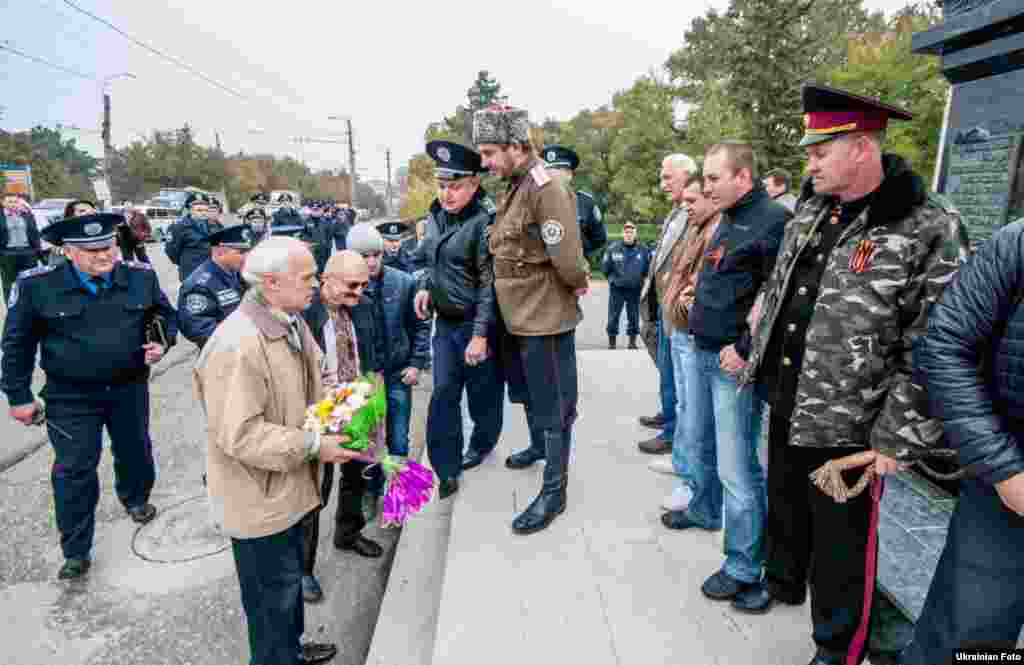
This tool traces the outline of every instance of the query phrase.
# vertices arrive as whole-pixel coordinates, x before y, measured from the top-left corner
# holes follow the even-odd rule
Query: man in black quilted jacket
[[[954,649],[978,646],[1013,649],[1024,624],[1024,480],[1024,307],[1020,306],[1024,295],[1024,219],[1000,229],[959,272],[932,310],[926,334],[916,351],[915,365],[926,388],[932,413],[941,419],[947,444],[956,450],[961,467],[968,469],[970,479],[963,481],[945,545],[912,641],[904,655],[904,665],[928,665],[951,662]]]

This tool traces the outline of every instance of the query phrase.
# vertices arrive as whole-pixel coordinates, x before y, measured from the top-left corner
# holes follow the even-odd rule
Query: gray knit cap
[[[509,106],[491,105],[474,113],[473,120],[473,140],[476,145],[485,144],[511,145],[529,143],[529,122],[527,110],[514,108]]]
[[[383,238],[377,229],[372,224],[364,222],[354,225],[349,231],[347,235],[346,244],[347,248],[364,255],[370,253],[379,253],[384,251],[384,242]]]

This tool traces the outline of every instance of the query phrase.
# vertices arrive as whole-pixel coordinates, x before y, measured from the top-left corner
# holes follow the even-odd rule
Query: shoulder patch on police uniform
[[[193,283],[197,285],[205,285],[211,278],[211,272],[204,271],[196,275],[194,279],[193,278]]]
[[[47,274],[55,270],[60,266],[54,265],[49,265],[45,266],[39,266],[18,272],[17,279],[29,278],[40,275]]]
[[[15,306],[18,300],[19,292],[19,286],[17,280],[12,287],[10,292],[9,299],[7,305],[8,311]]]
[[[153,271],[151,264],[145,262],[130,260],[125,260],[121,262],[128,267],[137,269]]]
[[[596,221],[600,222],[602,218],[602,214],[600,209],[597,205],[593,205],[593,215]]]
[[[193,315],[199,314],[207,310],[213,302],[204,295],[197,293],[187,295],[185,302],[186,309]]]
[[[592,199],[594,198],[592,194],[586,191],[580,190],[578,190],[577,193],[578,195],[582,195],[588,198]]]
[[[543,165],[539,164],[528,171],[535,183],[539,187],[543,187],[551,181],[551,177],[548,173]]]
[[[541,235],[543,242],[547,245],[555,245],[561,242],[564,236],[565,230],[562,224],[556,220],[546,220],[541,226]]]

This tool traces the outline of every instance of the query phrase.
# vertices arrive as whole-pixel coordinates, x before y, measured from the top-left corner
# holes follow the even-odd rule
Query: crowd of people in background
[[[609,285],[608,347],[615,350],[624,308],[629,349],[642,341],[658,371],[659,413],[639,419],[659,434],[638,444],[654,472],[672,475],[677,484],[662,503],[661,524],[672,531],[724,531],[724,557],[700,587],[705,596],[752,615],[811,600],[812,665],[859,664],[867,653],[877,508],[884,477],[935,454],[956,455],[966,476],[944,551],[905,664],[944,663],[954,647],[975,643],[1013,646],[1024,621],[1024,573],[1018,557],[1024,541],[1024,448],[1021,444],[1021,291],[1020,221],[1004,228],[972,259],[958,211],[932,193],[901,157],[885,152],[885,127],[911,115],[880,101],[813,84],[803,90],[807,176],[798,191],[786,170],[763,171],[751,143],[722,139],[697,159],[677,152],[653,166],[672,205],[653,250],[638,241],[636,223],[625,221],[622,239],[609,243],[595,198],[572,187],[579,158],[569,147],[531,145],[527,112],[509,106],[489,106],[473,116],[474,149],[449,141],[431,141],[425,149],[435,163],[439,193],[422,223],[356,223],[353,209],[332,201],[285,201],[270,215],[266,194],[255,194],[236,224],[225,225],[219,201],[194,194],[163,248],[182,281],[175,309],[164,296],[144,248],[153,231],[143,216],[102,214],[89,200],[69,203],[64,219],[40,231],[25,201],[5,195],[0,260],[6,302],[2,383],[14,418],[26,424],[46,422],[56,454],[53,477],[57,522],[66,561],[58,577],[73,580],[88,573],[99,485],[96,476],[102,429],[112,437],[118,498],[136,523],[152,521],[154,470],[148,430],[148,371],[181,334],[200,349],[192,378],[209,429],[205,483],[217,523],[231,539],[254,663],[326,662],[336,646],[304,641],[303,603],[324,599],[315,571],[320,516],[339,471],[333,545],[361,557],[380,557],[384,548],[361,532],[378,511],[383,479],[331,436],[304,431],[305,410],[328,386],[377,371],[387,384],[386,445],[393,455],[408,455],[414,385],[431,369],[433,380],[425,438],[441,501],[458,493],[461,477],[491,456],[502,434],[505,398],[523,407],[530,440],[504,461],[512,471],[545,463],[539,493],[510,524],[521,536],[548,528],[565,510],[578,397],[575,332],[591,282],[589,258],[598,256]],[[40,346],[47,402],[34,398],[29,384]],[[504,181],[496,200],[480,185],[485,171]],[[473,425],[468,444],[463,440],[463,393]],[[836,481],[825,492],[808,480],[832,473]],[[856,466],[866,469],[855,491],[835,485],[857,480]]]

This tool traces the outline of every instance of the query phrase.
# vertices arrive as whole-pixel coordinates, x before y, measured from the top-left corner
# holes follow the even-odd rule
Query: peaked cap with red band
[[[847,133],[859,131],[880,131],[886,129],[889,119],[912,120],[912,115],[902,109],[872,99],[825,86],[815,85],[806,85],[803,89],[803,98],[805,134],[799,145],[802,147],[831,140]]]

